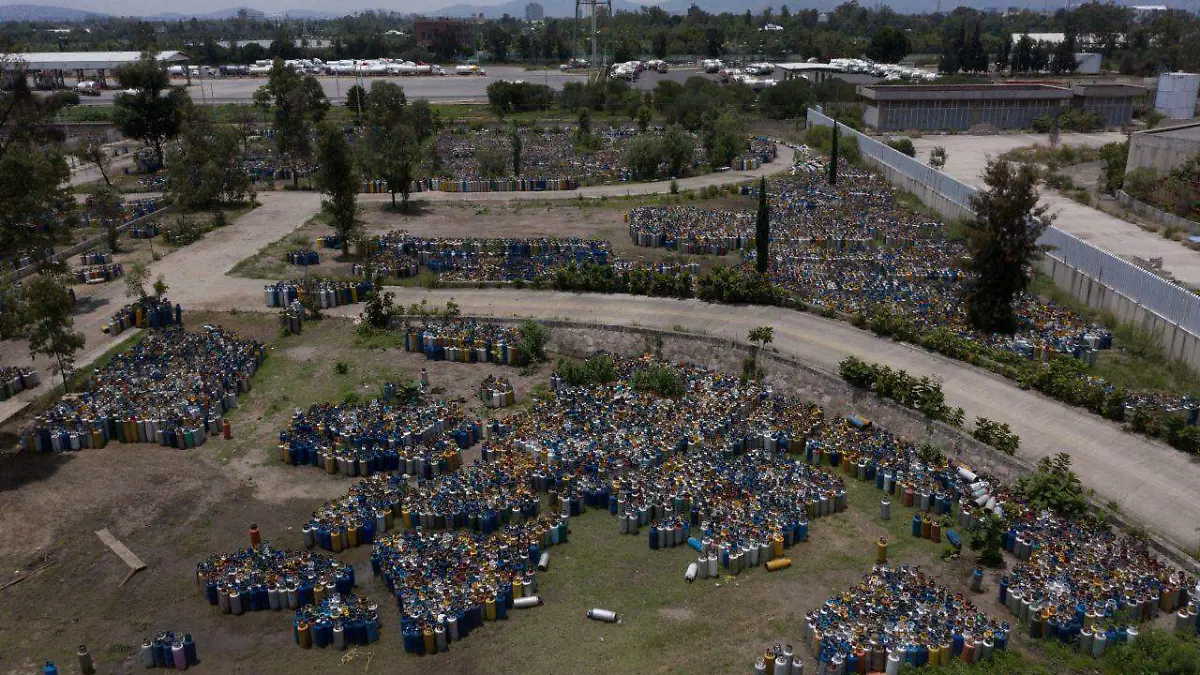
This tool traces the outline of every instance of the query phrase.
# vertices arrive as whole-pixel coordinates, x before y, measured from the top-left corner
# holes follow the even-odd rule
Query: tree
[[[662,139],[647,135],[640,135],[631,140],[626,151],[625,162],[636,180],[650,180],[657,177],[659,169],[663,162],[663,146]]]
[[[164,143],[178,134],[182,120],[182,111],[191,102],[185,90],[170,88],[169,75],[152,53],[144,53],[138,61],[120,66],[113,73],[122,87],[133,92],[119,94],[114,101],[114,122],[125,136],[143,141],[153,149],[158,164],[162,166],[164,158]]]
[[[814,89],[810,82],[803,78],[792,78],[780,82],[774,86],[766,89],[759,94],[759,106],[765,116],[772,119],[790,119],[804,116],[806,109],[815,103]]]
[[[947,159],[947,153],[944,147],[940,146],[936,146],[930,150],[930,154],[929,165],[933,168],[940,171],[945,166]]]
[[[126,297],[142,300],[148,297],[145,284],[149,276],[149,270],[145,263],[141,262],[136,262],[125,271],[124,280],[126,287]]]
[[[512,154],[513,175],[519,177],[522,169],[522,141],[520,133],[515,124],[510,128],[510,139]]]
[[[251,181],[243,166],[240,133],[227,125],[218,125],[207,109],[192,107],[187,111],[177,147],[170,154],[166,190],[182,209],[200,209],[244,201],[251,192]]]
[[[635,118],[639,132],[644,133],[646,132],[652,119],[653,113],[650,107],[643,105],[638,108]]]
[[[1068,34],[1064,40],[1055,45],[1051,59],[1050,66],[1050,71],[1054,74],[1059,75],[1072,73],[1076,71],[1078,67],[1078,63],[1075,55],[1076,49],[1076,37],[1072,34]]]
[[[828,172],[828,181],[830,185],[836,186],[837,180],[838,148],[838,142],[840,134],[839,126],[836,121],[833,125],[831,137],[831,151]]]
[[[1035,70],[1035,63],[1034,44],[1031,38],[1027,34],[1021,36],[1012,51],[1011,60],[1011,69],[1014,74],[1019,73],[1028,73]]]
[[[1126,172],[1129,144],[1128,140],[1124,142],[1116,142],[1105,144],[1100,148],[1099,155],[1103,165],[1101,184],[1103,191],[1111,194],[1123,187]]]
[[[29,326],[29,348],[31,356],[43,355],[55,359],[54,372],[62,376],[65,391],[75,362],[75,355],[85,344],[85,336],[72,330],[74,326],[72,317],[73,301],[69,291],[62,281],[54,275],[40,274],[25,285]]]
[[[591,134],[591,116],[590,111],[585,107],[579,114],[577,124],[577,136],[586,136]]]
[[[313,155],[311,139],[314,127],[323,117],[328,108],[328,102],[318,81],[313,77],[302,77],[297,71],[280,59],[276,59],[268,76],[268,82],[265,89],[273,100],[274,110],[275,141],[277,150],[293,173],[293,185],[298,188],[300,170],[311,163]]]
[[[363,101],[365,105],[367,124],[386,129],[391,129],[406,116],[407,97],[401,86],[391,82],[382,80],[372,83],[370,93],[366,95]]]
[[[769,255],[770,217],[765,176],[760,179],[758,208],[756,216],[756,269],[761,274],[767,274],[769,270]]]
[[[1018,295],[1027,289],[1034,276],[1033,264],[1041,252],[1036,242],[1051,220],[1047,213],[1047,207],[1038,205],[1037,181],[1039,171],[1029,163],[1016,166],[1005,160],[993,160],[986,165],[983,177],[988,189],[971,198],[971,206],[977,217],[967,227],[969,259],[967,265],[970,276],[967,283],[966,296],[967,314],[972,327],[989,332],[1012,333],[1019,325],[1013,305]]]
[[[656,59],[665,59],[668,49],[668,33],[664,30],[660,30],[653,35],[652,42],[652,46],[651,50]]]
[[[550,331],[540,324],[530,319],[526,319],[519,325],[518,330],[519,339],[518,344],[519,353],[523,354],[532,362],[543,362],[547,359],[546,349],[550,336]]]
[[[695,152],[695,140],[693,136],[677,125],[670,125],[663,133],[661,139],[661,147],[662,157],[666,164],[670,178],[676,178],[685,175],[691,165]]]
[[[112,163],[112,156],[104,150],[103,146],[96,138],[87,138],[76,147],[72,153],[80,163],[95,165],[100,172],[106,186],[111,187],[112,183],[108,173]]]
[[[116,191],[109,186],[101,186],[92,193],[87,200],[89,208],[99,220],[105,231],[106,238],[110,251],[116,253],[118,250],[119,228],[123,221],[124,212],[122,199]]]
[[[904,32],[894,26],[888,25],[873,36],[867,47],[866,54],[872,60],[883,63],[897,63],[909,53],[910,47],[908,39]]]
[[[478,174],[486,179],[504,178],[508,170],[509,157],[502,149],[495,147],[481,147],[474,150],[474,155]]]
[[[1048,510],[1067,517],[1080,517],[1088,511],[1089,505],[1081,481],[1071,469],[1071,459],[1069,453],[1061,452],[1052,457],[1043,457],[1039,462],[1036,472],[1022,477],[1014,485],[1015,492],[1023,497],[1028,505],[1036,512]]]
[[[892,139],[885,142],[888,146],[910,157],[915,157],[916,152],[915,147],[911,139],[904,137],[900,138]]]
[[[716,119],[706,126],[703,139],[708,162],[712,167],[719,167],[728,166],[736,156],[745,150],[747,145],[747,138],[743,120],[739,114],[731,110],[727,110],[719,115]]]
[[[330,122],[318,128],[317,156],[320,169],[316,176],[316,183],[328,198],[322,202],[322,210],[329,216],[333,229],[344,242],[349,242],[356,231],[356,200],[359,187],[359,179],[345,134]]]
[[[411,125],[400,120],[391,130],[376,127],[369,132],[366,140],[372,152],[371,163],[376,174],[387,182],[392,198],[392,206],[395,207],[397,192],[402,196],[401,211],[407,211],[413,182],[417,180],[422,154],[422,142]]]
[[[773,341],[773,326],[759,326],[749,330],[748,337],[749,341],[757,345],[758,350],[765,348],[765,346]]]
[[[365,88],[360,85],[353,85],[347,92],[345,106],[354,112],[355,116],[360,117],[366,105],[367,94]]]

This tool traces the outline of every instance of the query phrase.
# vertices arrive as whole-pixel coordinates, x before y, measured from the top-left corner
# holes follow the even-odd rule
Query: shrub
[[[549,340],[550,333],[547,328],[530,319],[527,319],[521,323],[518,331],[520,338],[518,344],[520,352],[528,357],[531,362],[541,362],[546,360],[546,346]]]
[[[1020,440],[1018,435],[1012,433],[1008,424],[996,422],[984,417],[977,417],[975,421],[975,429],[971,432],[974,438],[995,448],[1008,455],[1014,455],[1019,447]]]
[[[674,397],[681,396],[685,391],[683,379],[673,368],[664,364],[653,364],[635,370],[630,377],[630,386],[633,390],[641,392],[652,392],[667,397]]]
[[[556,373],[565,383],[572,386],[581,386],[612,383],[618,378],[615,363],[611,357],[605,354],[600,354],[591,357],[579,364],[562,359],[557,362]]]
[[[915,157],[916,153],[915,147],[911,139],[907,138],[899,138],[887,141],[887,145],[892,148],[910,157]]]

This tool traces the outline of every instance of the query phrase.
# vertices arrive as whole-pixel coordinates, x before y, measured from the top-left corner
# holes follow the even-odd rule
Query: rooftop
[[[1200,142],[1200,122],[1193,122],[1170,127],[1157,128],[1152,130],[1148,130],[1137,132],[1141,134],[1152,134],[1185,141]]]
[[[1034,83],[1027,84],[940,84],[918,85],[863,85],[858,87],[858,93],[865,98],[878,101],[919,100],[976,100],[999,99],[1070,99],[1073,94],[1071,90],[1065,87]]]
[[[96,52],[37,52],[2,54],[0,58],[5,70],[14,70],[20,68],[28,70],[79,70],[112,69],[124,64],[136,62],[142,54],[136,51],[98,51]],[[168,63],[184,62],[189,59],[179,51],[163,51],[155,55],[158,61]]]

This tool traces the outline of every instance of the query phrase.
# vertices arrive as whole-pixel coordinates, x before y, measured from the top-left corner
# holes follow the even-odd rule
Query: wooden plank
[[[118,540],[106,528],[96,532],[101,541],[111,549],[131,568],[135,571],[147,568],[146,564],[131,551],[122,543]]]

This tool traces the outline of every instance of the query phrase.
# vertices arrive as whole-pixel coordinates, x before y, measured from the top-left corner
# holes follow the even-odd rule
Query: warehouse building
[[[1127,85],[1092,84],[1069,87],[1035,83],[1012,84],[912,85],[866,85],[858,87],[858,92],[867,105],[864,115],[865,124],[879,131],[965,131],[977,125],[987,125],[1001,129],[1028,129],[1036,118],[1055,117],[1069,107],[1100,113],[1108,126],[1118,127],[1128,123],[1132,117],[1134,100],[1145,94],[1144,88]]]
[[[60,88],[66,86],[66,74],[71,73],[80,81],[92,75],[103,84],[107,86],[106,77],[118,67],[139,61],[142,53],[134,51],[118,52],[35,52],[0,54],[0,62],[6,72],[33,76],[37,85],[42,88]],[[176,51],[164,51],[156,54],[156,59],[165,66],[187,63],[188,59],[183,53]]]

